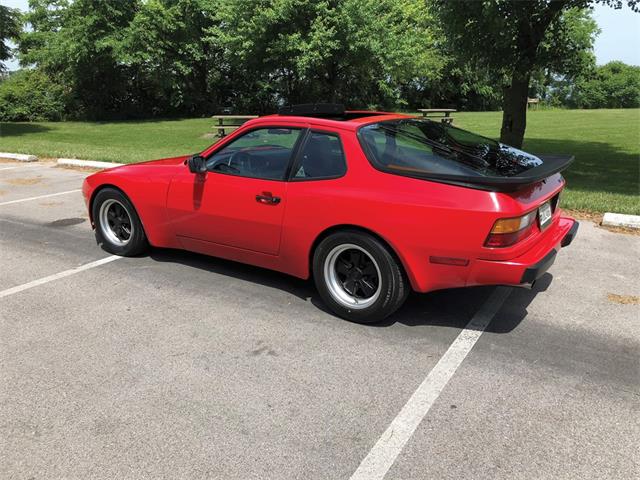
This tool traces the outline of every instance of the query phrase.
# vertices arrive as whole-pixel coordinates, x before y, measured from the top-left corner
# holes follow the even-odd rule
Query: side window
[[[283,180],[296,143],[301,134],[301,129],[273,127],[253,130],[235,140],[207,159],[207,167],[209,171],[254,178],[278,180]]]
[[[340,177],[346,173],[346,166],[345,157],[341,142],[338,135],[329,133],[311,131],[300,154],[300,159],[297,165],[293,180],[332,178]]]

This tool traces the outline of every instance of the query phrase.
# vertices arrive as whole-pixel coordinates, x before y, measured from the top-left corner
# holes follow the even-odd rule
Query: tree
[[[584,52],[590,48],[590,41],[582,35],[588,28],[581,32],[575,32],[577,17],[594,2],[587,0],[462,0],[456,1],[436,0],[440,14],[451,42],[460,54],[479,68],[488,68],[505,79],[502,98],[503,118],[500,137],[502,142],[518,147],[522,146],[526,125],[526,112],[530,81],[533,74],[541,69],[548,69],[561,73],[566,73],[579,66],[574,60],[584,60]],[[599,0],[616,8],[621,8],[622,0]],[[638,11],[637,0],[626,1],[634,11]]]
[[[21,28],[19,10],[0,5],[0,73],[5,69],[4,62],[12,57],[11,49],[6,40],[15,39],[19,36]]]
[[[221,78],[219,67],[222,63],[221,52],[207,32],[216,20],[217,2],[206,0],[150,0],[141,4],[130,24],[123,32],[123,39],[117,50],[117,59],[130,67],[136,83],[141,110],[155,114],[178,113],[191,115],[211,112],[215,109],[219,99],[218,90]]]
[[[66,100],[63,88],[51,81],[51,79],[39,70],[25,69],[12,73],[0,84],[0,121],[28,121],[61,120],[65,117]]]
[[[218,22],[208,32],[225,52],[224,63],[219,67],[231,81],[234,90],[233,103],[260,111],[272,111],[277,104],[322,101],[342,102],[354,107],[395,106],[401,103],[402,87],[421,80],[438,78],[444,62],[436,48],[437,27],[431,12],[424,8],[423,0],[223,0],[217,11]]]
[[[554,89],[558,85],[570,87],[575,83],[576,79],[590,75],[596,69],[596,60],[593,51],[593,44],[595,37],[600,31],[589,9],[572,8],[563,13],[561,19],[551,26],[547,35],[540,48],[545,66],[532,72],[529,88],[529,97],[536,97],[545,101],[551,100],[556,93]]]
[[[235,109],[260,113],[273,111],[279,104],[324,101],[342,102],[352,107],[370,107],[394,108],[405,105],[406,92],[423,91],[438,81],[446,61],[438,47],[441,36],[432,11],[424,6],[424,0],[143,0],[30,0],[30,10],[25,18],[31,27],[22,34],[19,47],[21,64],[34,66],[68,89],[76,107],[68,109],[88,118],[103,118],[112,116],[195,115],[212,113],[217,107],[232,104]]]
[[[24,17],[32,28],[22,33],[19,46],[21,64],[36,66],[58,83],[65,86],[71,93],[72,100],[76,103],[78,115],[96,119],[118,115],[129,110],[132,104],[129,85],[131,77],[126,66],[116,59],[115,52],[122,39],[122,33],[129,24],[138,7],[138,1],[104,0],[30,0],[30,10]]]
[[[579,108],[640,108],[640,67],[627,65],[617,60],[596,68],[594,72],[585,78],[578,79],[568,100],[572,104]]]
[[[448,57],[443,51],[443,57],[446,62],[439,77],[435,79],[426,78],[422,81],[413,82],[403,87],[401,96],[408,106],[415,108],[456,108],[467,111],[476,111],[499,110],[501,103],[501,91],[496,86],[495,80],[486,70],[474,68],[453,56]]]

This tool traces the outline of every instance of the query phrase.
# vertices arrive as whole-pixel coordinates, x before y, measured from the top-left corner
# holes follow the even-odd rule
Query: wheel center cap
[[[362,273],[359,269],[355,269],[351,272],[351,276],[353,280],[358,280],[362,279]]]

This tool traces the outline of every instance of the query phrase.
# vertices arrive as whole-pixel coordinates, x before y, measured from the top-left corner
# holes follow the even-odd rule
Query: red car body
[[[383,240],[397,255],[414,290],[420,292],[466,286],[533,283],[553,262],[555,253],[573,239],[578,226],[574,219],[564,216],[558,205],[558,197],[566,182],[559,172],[513,192],[492,191],[392,174],[374,168],[363,150],[357,134],[359,128],[370,123],[413,117],[394,114],[377,115],[340,121],[302,116],[265,116],[250,121],[200,154],[207,157],[250,130],[260,127],[294,127],[332,132],[340,137],[347,163],[346,174],[339,178],[302,182],[256,179],[209,171],[203,174],[190,173],[185,156],[122,166],[92,174],[84,181],[83,192],[90,213],[92,200],[99,189],[109,185],[120,190],[133,202],[151,246],[183,249],[272,269],[304,279],[309,278],[311,261],[315,245],[328,233],[347,226],[367,231]],[[495,249],[484,245],[497,219],[518,217],[535,210],[546,201],[552,201],[552,222],[542,230],[536,222],[527,238],[510,246]],[[282,200],[276,204],[257,203],[256,196],[264,193],[278,197]]]

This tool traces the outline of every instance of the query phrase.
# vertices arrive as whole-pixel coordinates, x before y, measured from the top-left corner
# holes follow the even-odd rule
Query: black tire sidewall
[[[395,258],[383,243],[372,235],[357,231],[342,231],[331,235],[320,242],[314,253],[313,262],[313,275],[316,286],[321,297],[331,310],[339,316],[348,320],[360,323],[373,323],[384,319],[398,309],[405,300],[407,293],[407,287],[403,272]],[[379,279],[381,286],[381,292],[379,298],[369,307],[362,309],[352,309],[345,306],[334,299],[327,286],[324,276],[324,264],[330,251],[337,246],[348,243],[355,244],[367,251],[374,259],[380,269],[381,278]]]
[[[123,256],[133,256],[142,252],[147,246],[146,238],[142,224],[136,211],[133,205],[126,196],[119,190],[112,188],[104,188],[97,193],[92,204],[92,215],[95,226],[95,234],[98,244],[106,251],[113,254]],[[129,242],[125,245],[117,245],[109,241],[103,234],[100,222],[100,218],[99,214],[101,205],[106,201],[111,199],[116,200],[122,204],[126,209],[131,219],[133,226],[133,235]]]

